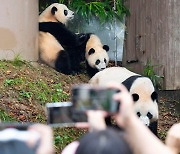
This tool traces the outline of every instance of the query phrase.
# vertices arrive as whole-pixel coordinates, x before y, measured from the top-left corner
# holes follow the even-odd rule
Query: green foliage
[[[87,2],[83,0],[74,0],[70,3],[70,7],[74,9],[77,14],[78,14],[84,19],[88,21],[94,16],[102,23],[104,23],[108,21],[113,21],[113,20],[115,17],[119,19],[120,21],[124,16],[125,14],[129,14],[129,13],[128,9],[124,6],[122,0],[117,0],[116,3],[116,9],[115,11],[113,5],[113,1],[106,0],[102,1],[95,1]]]
[[[154,86],[158,89],[162,89],[162,79],[165,77],[157,75],[154,69],[156,69],[154,68],[160,66],[158,65],[152,65],[150,61],[148,59],[147,63],[144,68],[144,76],[146,76],[150,78],[153,83]]]
[[[5,69],[9,68],[8,67],[6,63],[6,61],[1,61],[0,64],[0,69],[4,70]]]
[[[4,111],[0,109],[0,120],[5,122],[5,121],[9,122],[10,121],[15,121],[15,119],[13,118]]]
[[[31,92],[22,90],[21,92],[20,90],[19,96],[23,98],[30,99],[32,97],[33,93]]]
[[[66,100],[68,96],[65,92],[64,94],[63,91],[60,87],[61,87],[61,83],[57,83],[59,84],[54,84],[53,87],[55,92],[52,94],[52,102],[58,102],[59,100],[60,97],[62,100]]]
[[[78,139],[82,137],[86,132],[87,130],[86,131],[81,129],[67,128],[58,128],[54,129],[54,144],[57,151],[55,152],[60,153],[64,147],[73,141]]]
[[[123,15],[128,15],[130,14],[129,10],[125,7],[124,2],[123,0],[116,0],[115,6],[116,10],[114,10],[114,1],[104,0],[89,1],[85,0],[59,0],[59,3],[61,3],[65,4],[72,9],[84,19],[84,20],[89,21],[92,17],[96,17],[101,23],[105,23],[107,21],[113,21],[113,20],[115,17],[120,20],[125,16]],[[46,3],[41,0],[40,3],[40,12],[45,9],[49,4],[50,6],[50,2],[46,2]]]
[[[17,54],[14,58],[12,62],[13,65],[16,66],[22,66],[24,63],[25,62],[21,59],[20,54]]]
[[[42,103],[40,104],[43,104],[47,102],[56,102],[65,100],[68,98],[68,94],[67,94],[63,91],[61,87],[61,83],[55,83],[51,84],[51,87],[45,82],[41,80],[37,81],[31,81],[24,77],[19,77],[17,78],[4,80],[4,86],[7,87],[12,87],[16,88],[19,92],[18,96],[19,95],[18,99],[19,101],[23,99],[23,98],[29,100],[36,99]]]
[[[4,86],[9,86],[21,84],[23,82],[22,78],[17,78],[13,79],[6,79],[4,82]]]
[[[6,79],[4,82],[4,86],[9,86],[14,84],[14,80],[10,79]]]

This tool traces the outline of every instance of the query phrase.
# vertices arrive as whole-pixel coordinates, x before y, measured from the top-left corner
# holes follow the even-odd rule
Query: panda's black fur
[[[88,72],[89,77],[93,77],[98,71],[99,73],[99,70],[95,68],[92,68],[88,63],[86,59],[87,74]]]
[[[39,25],[39,31],[43,32],[47,32],[53,35],[63,47],[78,47],[80,46],[85,42],[85,38],[83,37],[87,36],[83,34],[79,35],[76,34],[67,29],[67,28],[63,23],[59,22],[40,22]]]
[[[76,34],[67,29],[65,25],[60,22],[40,22],[39,25],[39,31],[49,33],[55,37],[56,39],[62,46],[65,50],[60,51],[58,56],[56,60],[55,66],[56,70],[65,74],[71,74],[80,72],[80,62],[84,59],[81,57],[84,57],[84,52],[82,49],[81,45],[82,45],[86,42],[87,38],[86,39],[87,35],[83,34]]]

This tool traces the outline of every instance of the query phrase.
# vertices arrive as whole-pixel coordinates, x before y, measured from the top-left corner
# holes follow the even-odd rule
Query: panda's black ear
[[[132,95],[134,102],[138,101],[139,99],[139,95],[135,93],[133,94]]]
[[[109,46],[107,45],[103,45],[103,49],[107,51],[109,51]]]
[[[151,98],[154,102],[156,100],[157,101],[158,100],[158,96],[157,92],[154,91],[151,95]]]
[[[58,10],[54,5],[51,10],[51,14],[54,15],[56,14],[54,13]]]
[[[95,51],[92,47],[88,52],[89,55],[93,54],[94,52],[95,54]]]

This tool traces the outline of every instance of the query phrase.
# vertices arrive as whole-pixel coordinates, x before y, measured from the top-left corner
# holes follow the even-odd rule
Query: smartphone
[[[73,107],[74,107],[76,111],[97,110],[103,110],[109,112],[110,114],[117,113],[119,109],[119,103],[114,100],[113,99],[113,95],[118,91],[114,89],[109,89],[105,87],[99,86],[94,86],[87,84],[82,84],[80,85],[76,85],[72,87],[72,99]]]
[[[78,112],[73,110],[73,106],[71,102],[57,102],[55,103],[48,103],[46,104],[47,114],[47,121],[48,125],[52,126],[53,127],[72,127],[74,126],[76,122],[87,122],[87,117],[85,113],[86,112]]]

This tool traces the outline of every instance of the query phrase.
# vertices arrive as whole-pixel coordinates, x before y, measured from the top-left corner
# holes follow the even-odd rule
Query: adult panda
[[[90,79],[89,83],[95,85],[99,85],[104,86],[108,84],[108,82],[109,82],[113,81],[124,84],[131,94],[135,103],[135,106],[134,104],[136,114],[137,114],[142,122],[149,127],[152,132],[156,135],[157,135],[157,131],[158,115],[159,115],[158,110],[158,95],[150,79],[146,77],[144,77],[140,75],[130,71],[123,67],[110,67],[98,73]]]
[[[85,50],[85,57],[87,69],[87,72],[90,77],[94,76],[96,73],[106,68],[109,62],[109,57],[107,53],[109,50],[109,46],[107,45],[103,45],[101,42],[100,38],[96,35],[92,33],[87,33],[86,36],[86,43],[85,41],[81,47],[82,52],[83,51]]]
[[[80,61],[79,56],[80,58],[83,53],[77,49],[84,43],[86,35],[80,34],[77,35],[69,30],[66,26],[67,22],[72,19],[74,18],[74,12],[68,9],[66,5],[57,3],[53,3],[42,12],[39,17],[39,55],[41,60],[48,65],[56,69],[56,70],[65,74],[71,74],[74,72],[78,72],[79,70]],[[70,50],[67,49],[72,49]]]

